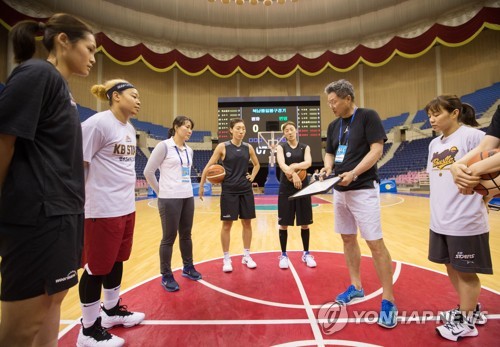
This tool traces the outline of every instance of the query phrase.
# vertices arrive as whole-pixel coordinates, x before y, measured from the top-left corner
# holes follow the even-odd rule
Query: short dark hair
[[[325,92],[327,95],[331,93],[334,93],[339,97],[343,99],[347,97],[347,96],[351,96],[351,100],[354,101],[355,97],[354,88],[350,82],[344,79],[340,79],[342,80],[335,81],[329,84],[325,87]]]

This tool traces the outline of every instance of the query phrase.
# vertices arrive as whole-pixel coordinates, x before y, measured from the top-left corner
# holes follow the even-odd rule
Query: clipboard
[[[333,186],[343,179],[340,177],[336,176],[331,178],[325,179],[322,181],[316,181],[287,198],[291,200],[318,194],[323,194],[330,190]]]

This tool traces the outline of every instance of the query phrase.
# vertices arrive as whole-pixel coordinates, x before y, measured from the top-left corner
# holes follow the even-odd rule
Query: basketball
[[[481,175],[481,179],[478,185],[474,187],[474,191],[484,196],[491,197],[500,197],[500,172],[490,173]],[[467,164],[469,166],[479,161],[497,154],[500,150],[498,149],[493,149],[491,150],[484,151],[471,158]]]
[[[213,184],[218,184],[222,182],[224,180],[225,176],[225,170],[223,166],[218,164],[213,164],[208,168],[206,177],[209,182]]]
[[[307,171],[302,169],[300,169],[296,171],[297,175],[298,175],[300,180],[303,182],[307,175]],[[287,177],[290,182],[294,181],[293,180],[292,176],[288,177]]]

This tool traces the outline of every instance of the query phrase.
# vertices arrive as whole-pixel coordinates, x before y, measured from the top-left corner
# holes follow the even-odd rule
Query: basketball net
[[[269,166],[275,166],[276,160],[276,153],[277,147],[284,137],[283,133],[278,131],[263,131],[258,133],[258,138],[257,147],[263,151],[268,150],[270,151],[269,160]]]

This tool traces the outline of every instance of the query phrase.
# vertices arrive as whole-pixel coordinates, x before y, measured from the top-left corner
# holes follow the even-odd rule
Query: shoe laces
[[[103,307],[103,308],[107,314],[111,316],[115,315],[120,316],[128,316],[133,314],[133,313],[127,310],[127,306],[125,305],[120,305],[121,299],[121,297],[117,305],[113,308],[109,310],[108,310]]]
[[[94,325],[88,328],[82,328],[86,330],[87,330],[91,329],[91,333],[89,335],[97,341],[99,341],[108,340],[112,338],[112,336],[101,324],[101,317],[98,317],[95,322]]]

